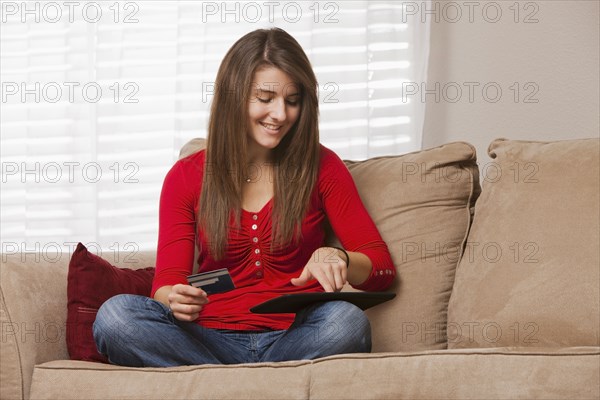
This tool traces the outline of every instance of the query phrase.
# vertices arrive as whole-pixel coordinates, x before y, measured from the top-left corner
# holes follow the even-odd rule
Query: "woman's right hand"
[[[175,284],[171,289],[167,297],[170,309],[177,320],[192,322],[199,318],[199,314],[205,304],[209,302],[207,295],[203,290],[190,285],[180,284]]]

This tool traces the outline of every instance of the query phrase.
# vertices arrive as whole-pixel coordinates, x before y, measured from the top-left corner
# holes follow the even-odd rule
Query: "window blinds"
[[[232,44],[241,36],[255,29],[276,26],[285,29],[303,45],[319,81],[320,141],[348,160],[415,151],[420,148],[425,104],[401,98],[403,82],[425,82],[429,39],[427,24],[414,21],[402,22],[403,3],[391,1],[204,2],[192,1],[36,2],[2,2],[1,51],[2,110],[0,123],[2,168],[1,213],[2,253],[36,251],[46,257],[57,251],[70,252],[79,240],[106,256],[116,257],[156,248],[159,194],[165,174],[177,158],[179,150],[190,138],[205,137],[212,88],[219,62]]]

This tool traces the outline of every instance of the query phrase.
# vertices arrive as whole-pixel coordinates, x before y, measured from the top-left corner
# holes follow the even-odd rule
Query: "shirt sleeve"
[[[185,164],[178,160],[164,178],[159,205],[159,230],[157,250],[156,269],[152,287],[151,298],[161,286],[172,285],[180,283],[187,283],[186,278],[192,271],[195,246],[195,198],[193,190],[196,186],[188,184],[184,168]]]
[[[324,209],[333,230],[343,246],[347,251],[358,252],[366,255],[372,261],[372,271],[366,281],[359,285],[353,285],[355,289],[370,291],[381,291],[389,287],[395,278],[396,272],[388,248],[363,204],[350,172],[342,160],[332,151],[323,147],[319,185]]]

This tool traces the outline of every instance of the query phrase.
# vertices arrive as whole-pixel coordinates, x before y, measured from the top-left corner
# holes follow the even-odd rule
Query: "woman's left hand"
[[[341,290],[347,281],[347,267],[346,262],[343,258],[339,256],[337,249],[330,247],[321,247],[315,251],[299,277],[291,279],[291,283],[296,286],[302,286],[306,284],[311,280],[316,279],[327,292],[337,292]]]

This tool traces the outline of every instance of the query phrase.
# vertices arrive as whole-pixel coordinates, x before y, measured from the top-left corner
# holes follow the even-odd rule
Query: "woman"
[[[319,143],[317,82],[308,59],[299,44],[285,30],[275,29],[253,31],[239,39],[227,53],[218,71],[208,130],[207,148],[177,162],[166,176],[161,193],[157,264],[151,298],[129,295],[114,296],[101,307],[94,325],[94,333],[98,349],[113,363],[130,366],[168,366],[211,363],[218,364],[309,359],[340,353],[369,352],[371,347],[369,322],[362,311],[350,303],[338,301],[316,303],[295,314],[252,314],[249,308],[282,294],[341,290],[346,283],[363,290],[383,290],[391,284],[395,274],[388,249],[362,204],[349,172],[339,157]],[[199,250],[199,272],[227,268],[237,288],[228,292],[209,295],[185,282],[192,270],[195,244]],[[324,225],[326,217],[347,251],[324,246]]]

